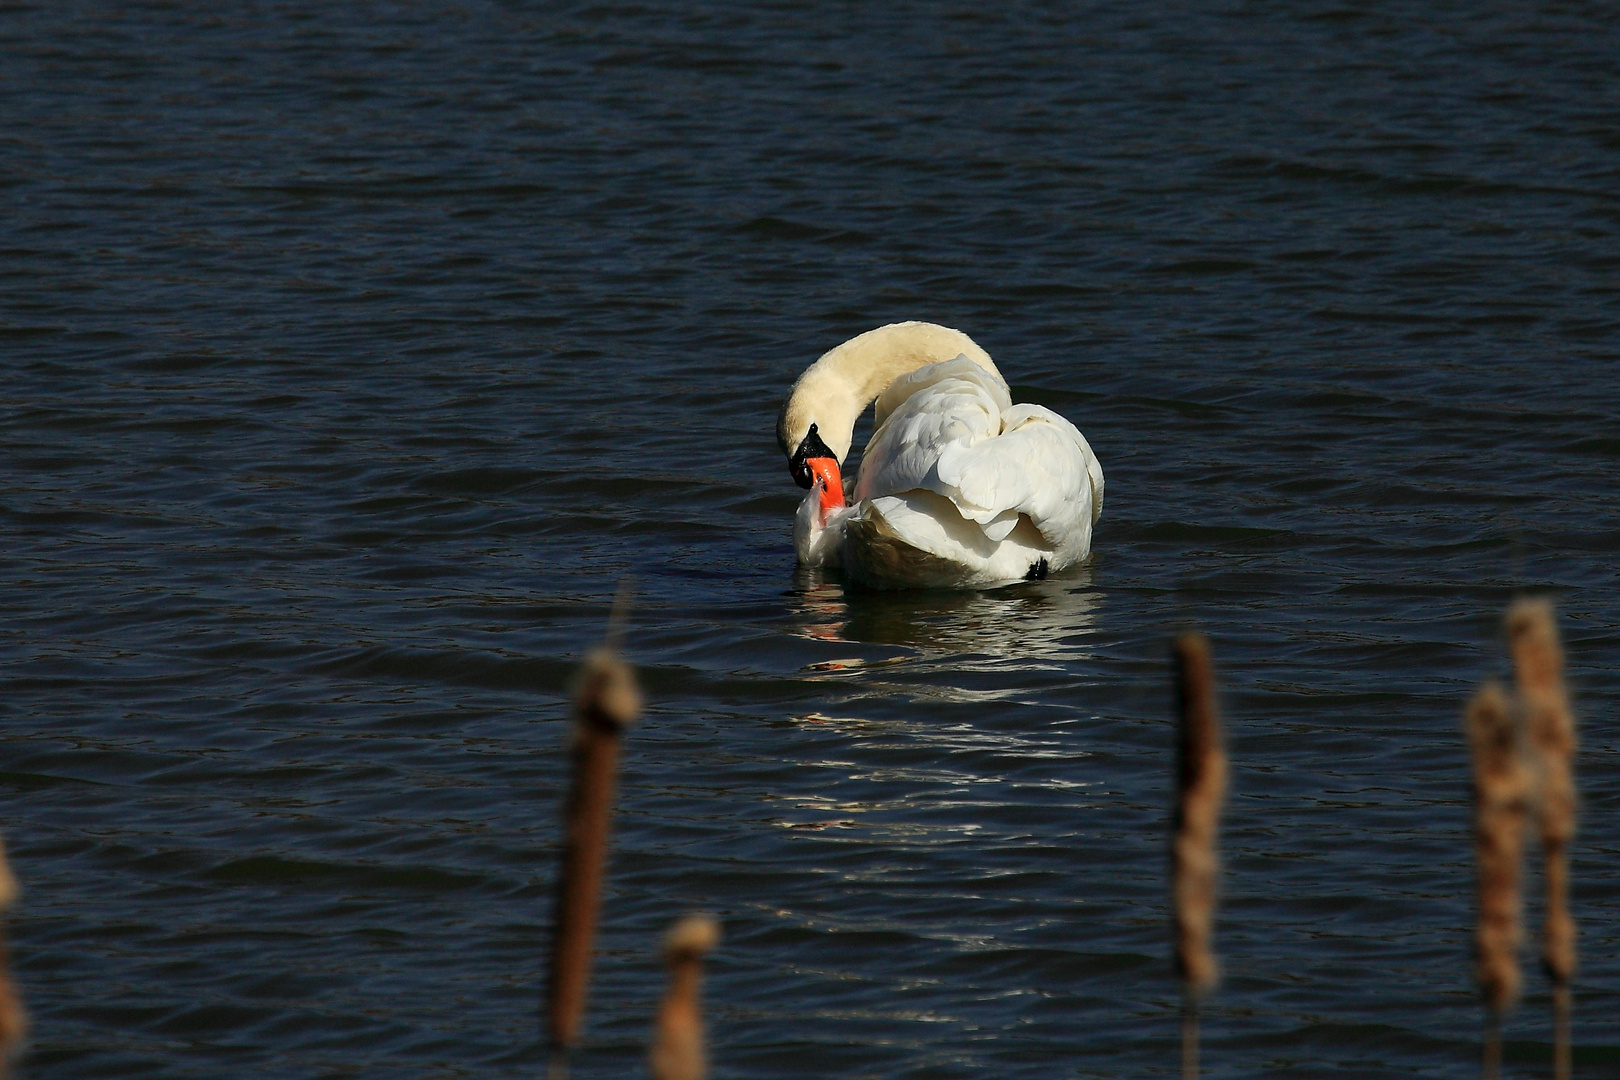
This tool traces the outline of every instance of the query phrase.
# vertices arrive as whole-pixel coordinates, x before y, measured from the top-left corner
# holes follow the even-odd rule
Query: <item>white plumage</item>
[[[801,377],[782,412],[778,433],[786,453],[823,431],[828,446],[848,447],[855,419],[875,393],[874,429],[846,507],[823,510],[819,479],[801,504],[795,524],[795,546],[800,561],[811,566],[841,566],[853,577],[879,586],[980,587],[1047,575],[1079,562],[1089,555],[1092,529],[1102,509],[1104,478],[1099,464],[1084,436],[1065,418],[1037,404],[1013,405],[1005,382],[983,351],[957,331],[922,323],[902,323],[869,332],[826,354]]]

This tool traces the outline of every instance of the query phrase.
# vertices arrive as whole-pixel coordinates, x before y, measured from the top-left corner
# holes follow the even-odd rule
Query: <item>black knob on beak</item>
[[[813,458],[832,458],[836,460],[836,456],[819,437],[817,424],[812,423],[806,435],[788,462],[790,471],[797,485],[807,490],[813,485],[813,478],[806,464],[807,460]]]

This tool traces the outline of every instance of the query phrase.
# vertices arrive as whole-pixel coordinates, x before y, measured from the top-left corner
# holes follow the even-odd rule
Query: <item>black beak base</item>
[[[789,468],[795,482],[800,488],[808,489],[812,487],[813,478],[806,464],[808,459],[823,457],[836,459],[836,455],[826,446],[819,436],[816,423],[812,423],[806,435],[789,461]]]

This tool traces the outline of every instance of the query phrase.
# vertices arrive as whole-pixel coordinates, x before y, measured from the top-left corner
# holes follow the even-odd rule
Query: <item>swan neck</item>
[[[791,455],[814,422],[818,427],[819,436],[841,464],[848,456],[855,423],[863,412],[894,380],[923,366],[964,355],[1000,379],[1000,375],[986,352],[961,331],[929,323],[911,322],[886,325],[862,334],[827,352],[801,375],[784,406],[778,424],[778,437],[785,453]]]

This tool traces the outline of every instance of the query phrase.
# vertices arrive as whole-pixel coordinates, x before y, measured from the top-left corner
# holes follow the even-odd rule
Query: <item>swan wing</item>
[[[998,435],[1002,427],[1001,413],[1011,405],[1004,383],[962,355],[955,359],[926,366],[896,380],[877,401],[875,430],[864,452],[854,494],[857,500],[896,494],[918,488],[937,490],[936,468],[942,453],[950,446],[975,444]]]
[[[845,568],[881,581],[942,585],[1013,580],[1048,565],[1055,570],[1086,556],[1101,504],[1104,483],[1100,465],[1084,437],[1067,419],[1037,404],[1012,406],[1007,387],[1000,377],[962,357],[926,366],[895,380],[877,401],[877,427],[865,450],[852,495],[860,511],[841,524]]]
[[[963,358],[931,365],[898,380],[884,395],[885,414],[866,449],[853,497],[861,501],[925,490],[944,497],[961,522],[994,546],[1012,536],[1022,520],[1028,520],[1023,542],[1050,553],[1054,565],[1061,566],[1085,556],[1102,503],[1103,477],[1099,463],[1083,435],[1068,420],[1041,405],[1011,405],[1004,382]],[[898,510],[886,516],[898,534],[910,535],[909,514]],[[946,553],[918,532],[919,547]],[[959,538],[961,530],[951,524],[946,531]]]
[[[947,497],[920,488],[898,496],[883,496],[863,503],[843,524],[843,566],[853,577],[880,586],[951,588],[997,585],[1029,576],[1031,569],[1053,555],[1027,519],[1021,519],[1003,541],[992,541],[981,528],[961,516]]]
[[[1101,502],[1102,471],[1082,434],[1063,417],[1040,405],[1024,404],[1007,409],[1002,416],[1002,429],[996,437],[971,444],[956,443],[943,448],[935,472],[939,486],[934,488],[952,499],[963,516],[980,523],[993,538],[995,529],[1010,532],[1019,515],[1026,516],[1053,550],[1064,555],[1077,548],[1076,558],[1089,549],[1090,533]]]
[[[919,392],[946,381],[961,380],[979,388],[994,403],[998,412],[1011,406],[1010,394],[1007,386],[997,371],[988,370],[971,360],[963,353],[952,359],[925,365],[896,379],[874,400],[874,432],[883,426],[888,417]]]

